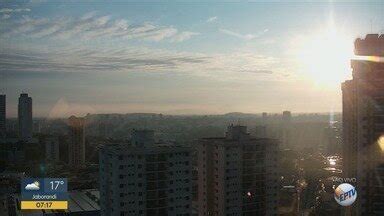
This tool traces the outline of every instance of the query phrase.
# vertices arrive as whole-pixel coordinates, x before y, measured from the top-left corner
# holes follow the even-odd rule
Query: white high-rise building
[[[230,125],[224,137],[204,138],[199,140],[198,147],[198,197],[199,215],[277,215],[278,197],[278,172],[277,161],[278,141],[273,139],[261,138],[254,138],[249,135],[245,126],[236,126]]]
[[[132,136],[131,145],[127,144],[112,144],[103,146],[100,151],[100,195],[101,215],[187,215],[191,215],[192,207],[192,176],[191,149],[186,147],[167,145],[155,143],[153,131],[147,130],[138,130],[133,132]]]
[[[29,95],[25,93],[21,93],[19,98],[18,109],[18,113],[19,133],[19,138],[23,140],[27,140],[31,138],[32,138],[32,129],[33,125],[32,114],[32,98],[28,96]]]

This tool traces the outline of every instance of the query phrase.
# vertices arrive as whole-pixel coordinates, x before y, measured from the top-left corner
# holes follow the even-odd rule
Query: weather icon
[[[39,190],[40,188],[40,183],[37,181],[34,182],[30,184],[27,184],[25,188],[27,190]]]

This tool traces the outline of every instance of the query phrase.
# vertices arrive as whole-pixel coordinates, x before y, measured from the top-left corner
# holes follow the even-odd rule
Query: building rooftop
[[[223,144],[232,144],[237,143],[239,142],[236,142],[241,140],[242,144],[253,144],[253,141],[266,141],[264,140],[276,141],[275,139],[267,138],[256,137],[252,137],[247,131],[247,126],[233,125],[232,124],[228,126],[227,131],[223,137],[212,137],[202,138],[199,140],[212,141],[219,141]],[[252,140],[252,143],[248,142]]]
[[[160,143],[156,143],[155,145],[148,147],[138,147],[126,144],[108,144],[101,147],[101,148],[110,153],[126,154],[130,154],[135,153],[133,154],[142,153],[152,153],[150,152],[156,153],[163,152],[165,153],[171,151],[188,151],[191,149],[188,147],[177,145],[166,144]]]
[[[355,54],[361,56],[380,56],[384,57],[384,34],[367,34],[365,38],[363,39],[359,38],[355,40]]]

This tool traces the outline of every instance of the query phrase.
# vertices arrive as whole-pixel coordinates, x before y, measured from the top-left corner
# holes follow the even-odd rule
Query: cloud
[[[11,18],[12,14],[24,12],[28,12],[32,11],[28,8],[0,8],[0,20],[9,20],[7,19]]]
[[[28,184],[26,185],[25,189],[28,190],[39,190],[40,188],[35,182],[34,183]]]
[[[11,16],[8,14],[3,14],[1,17],[2,20],[5,20],[10,18]]]
[[[225,34],[228,35],[236,37],[242,39],[247,40],[251,40],[257,38],[261,36],[270,30],[266,29],[256,34],[243,34],[233,31],[226,29],[219,29],[220,32]]]
[[[262,74],[273,74],[273,71],[269,70],[241,70],[241,72],[249,73]]]
[[[139,49],[131,47],[122,49],[91,49],[87,48],[51,49],[45,52],[40,50],[16,50],[0,49],[0,71],[5,72],[21,72],[25,71],[36,72],[105,72],[118,71],[122,72],[141,71],[168,71],[183,68],[193,64],[202,64],[210,58],[202,55],[193,55],[184,53],[170,52],[158,50],[147,50],[144,48]]]
[[[47,0],[30,0],[29,3],[33,4],[37,4],[47,2]]]
[[[13,13],[26,12],[30,12],[31,10],[32,9],[26,8],[18,8],[14,9],[8,8],[1,8],[0,11],[0,13]]]
[[[212,16],[214,17],[210,17],[205,21],[208,23],[214,22],[219,18],[216,16]]]
[[[114,48],[99,46],[96,48],[91,48],[84,46],[72,47],[50,48],[48,49],[43,47],[26,49],[23,47],[19,49],[14,48],[0,48],[0,72],[10,77],[16,77],[21,76],[25,77],[32,76],[41,76],[45,73],[50,76],[62,73],[110,73],[114,72],[123,73],[136,73],[140,72],[149,73],[187,73],[195,76],[214,77],[221,79],[236,79],[259,78],[272,79],[285,71],[282,65],[278,59],[249,52],[245,52],[208,54],[172,51],[140,47],[132,47]],[[241,77],[238,73],[242,73]]]
[[[110,39],[116,39],[129,40],[133,39],[155,41],[159,41],[166,40],[174,42],[181,42],[199,34],[195,32],[180,31],[172,26],[162,26],[147,22],[140,24],[134,24],[125,19],[113,19],[112,16],[101,16],[94,12],[90,12],[79,18],[68,17],[54,18],[33,18],[25,16],[21,19],[7,23],[0,31],[4,37],[18,37],[22,36],[32,38],[43,38],[59,40],[72,39],[82,39],[86,40],[107,38]]]
[[[192,37],[200,34],[201,33],[193,32],[183,32],[175,36],[172,40],[172,41],[179,42],[186,40],[188,40]]]

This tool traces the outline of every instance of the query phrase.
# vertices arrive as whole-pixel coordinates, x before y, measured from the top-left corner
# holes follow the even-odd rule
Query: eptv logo
[[[355,188],[355,187],[350,184],[346,183],[342,183],[344,184],[340,184],[335,190],[334,197],[337,202],[341,205],[344,206],[348,206],[352,205],[355,201],[357,197],[357,192]]]

